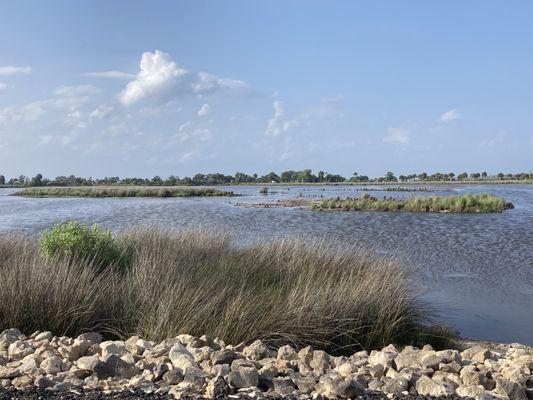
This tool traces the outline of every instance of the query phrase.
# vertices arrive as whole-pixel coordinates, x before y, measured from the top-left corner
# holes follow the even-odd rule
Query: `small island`
[[[154,197],[164,198],[173,197],[209,197],[224,196],[229,197],[236,196],[235,192],[222,190],[214,188],[165,187],[146,187],[134,186],[122,187],[118,186],[108,187],[97,187],[34,187],[26,188],[12,195],[27,197],[80,197],[101,198],[120,197],[118,198],[131,197],[137,197],[141,198]]]
[[[488,194],[473,194],[442,196],[414,196],[404,199],[398,199],[390,197],[378,198],[365,193],[362,197],[354,198],[342,198],[338,197],[326,199],[302,199],[302,198],[282,200],[270,203],[237,203],[240,205],[257,208],[271,208],[288,207],[318,211],[352,211],[411,212],[458,213],[493,213],[515,208],[513,204],[500,197]]]

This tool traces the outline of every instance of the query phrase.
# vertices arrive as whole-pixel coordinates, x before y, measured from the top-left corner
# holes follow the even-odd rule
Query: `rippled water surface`
[[[429,186],[435,193],[420,192],[416,195],[481,192],[499,195],[514,203],[515,209],[493,214],[464,214],[349,212],[317,212],[284,208],[261,209],[237,206],[238,202],[262,202],[301,196],[307,197],[356,196],[366,193],[399,197],[413,195],[405,192],[362,192],[361,187],[327,186],[300,187],[296,186],[270,188],[269,196],[259,195],[259,187],[227,187],[246,196],[232,198],[168,199],[135,199],[24,198],[9,196],[13,189],[0,189],[0,231],[20,230],[30,234],[37,234],[58,221],[74,219],[91,224],[95,223],[118,230],[141,225],[156,225],[176,229],[203,227],[218,229],[232,233],[239,240],[249,241],[276,238],[288,235],[300,235],[329,240],[337,243],[358,244],[375,248],[379,253],[396,255],[417,270],[418,279],[427,290],[426,295],[440,311],[440,318],[455,326],[464,336],[508,342],[521,342],[533,345],[533,185],[504,185],[466,186]]]

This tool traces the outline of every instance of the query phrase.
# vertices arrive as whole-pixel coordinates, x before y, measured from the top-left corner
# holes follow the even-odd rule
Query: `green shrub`
[[[91,227],[83,225],[77,221],[71,221],[54,225],[52,229],[43,233],[40,240],[40,244],[44,257],[48,259],[63,258],[71,258],[90,260],[96,267],[104,267],[112,265],[124,266],[127,262],[125,248],[124,244],[116,240],[112,235],[110,230],[104,230],[95,225]]]

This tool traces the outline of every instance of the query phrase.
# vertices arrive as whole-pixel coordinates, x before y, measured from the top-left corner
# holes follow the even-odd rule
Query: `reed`
[[[142,229],[123,234],[116,238],[118,243],[127,243],[131,258],[127,267],[117,268],[113,262],[106,268],[93,264],[94,258],[62,253],[61,257],[46,257],[35,239],[10,235],[0,237],[0,330],[15,326],[24,331],[48,330],[60,335],[76,335],[83,331],[96,330],[108,337],[127,337],[136,334],[149,339],[158,340],[186,333],[219,337],[230,343],[260,339],[274,345],[288,343],[300,347],[309,345],[338,354],[347,354],[363,347],[369,349],[392,343],[406,344],[429,340],[423,333],[429,320],[429,310],[420,299],[411,271],[396,260],[379,256],[370,251],[355,247],[344,248],[296,238],[260,243],[247,247],[234,243],[231,238],[218,232],[194,231],[175,233],[151,229]]]

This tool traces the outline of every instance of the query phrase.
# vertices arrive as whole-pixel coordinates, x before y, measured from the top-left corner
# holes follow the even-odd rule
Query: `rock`
[[[37,388],[42,389],[46,389],[46,388],[54,386],[56,383],[47,377],[43,376],[39,376],[41,377],[36,378],[34,382],[34,384]]]
[[[328,398],[334,398],[339,397],[352,399],[365,393],[361,384],[355,380],[351,379],[344,379],[339,375],[329,373],[321,377],[315,389],[318,393]]]
[[[419,365],[418,357],[420,350],[412,348],[411,346],[408,346],[399,353],[394,359],[397,371],[401,371],[403,369],[407,367],[415,366]]]
[[[21,375],[21,371],[17,368],[3,367],[4,368],[0,368],[0,379],[13,379],[20,376]]]
[[[436,354],[435,352],[431,351],[422,351],[419,353],[418,362],[422,368],[428,368],[434,370],[438,370],[440,364],[444,362],[445,358]]]
[[[211,355],[211,361],[213,365],[222,364],[230,364],[235,360],[239,358],[238,354],[235,351],[227,349],[223,349],[213,352]]]
[[[162,378],[163,380],[164,381],[170,385],[174,385],[178,384],[183,381],[184,377],[184,376],[183,372],[179,369],[173,369],[175,370],[171,370],[164,373]]]
[[[9,345],[8,350],[8,356],[11,361],[16,361],[21,359],[28,355],[32,354],[35,350],[33,346],[25,341],[17,340]]]
[[[387,368],[394,368],[395,366],[394,361],[397,356],[397,353],[390,352],[384,351],[375,351],[375,350],[370,353],[370,356],[368,362],[371,366],[377,365],[381,365]]]
[[[450,386],[443,382],[437,382],[426,376],[421,376],[416,382],[415,387],[418,394],[424,396],[428,395],[431,396],[445,396],[450,395],[454,393],[454,389],[450,387]]]
[[[286,345],[279,348],[277,354],[277,358],[280,359],[289,361],[298,360],[298,354],[291,346],[287,345]]]
[[[53,334],[51,332],[47,331],[46,332],[42,332],[35,336],[34,340],[38,342],[39,341],[47,340],[51,340],[53,338]]]
[[[207,385],[205,394],[206,398],[216,400],[224,400],[228,398],[228,396],[231,392],[231,388],[223,377],[217,376],[209,381]]]
[[[80,357],[76,362],[76,364],[80,369],[85,370],[92,371],[96,363],[100,361],[98,355],[94,355],[92,356],[88,356]]]
[[[407,390],[409,385],[409,381],[407,379],[401,378],[394,378],[387,382],[381,390],[388,394],[392,394],[399,397],[402,395],[402,392]]]
[[[526,391],[525,387],[516,382],[509,381],[504,379],[496,378],[496,385],[495,392],[501,395],[506,397],[510,400],[527,400]]]
[[[54,375],[60,372],[62,367],[63,362],[61,358],[57,356],[53,356],[43,360],[40,365],[41,370],[43,370],[46,374],[50,375]]]
[[[305,394],[309,394],[315,389],[316,381],[313,377],[309,376],[297,376],[293,378],[294,382],[299,391]]]
[[[323,374],[331,368],[331,362],[330,357],[325,351],[319,350],[315,350],[313,353],[313,357],[310,363],[311,368],[321,374]]]
[[[20,389],[24,388],[28,388],[32,386],[33,386],[34,379],[30,376],[26,375],[21,375],[21,376],[14,378],[11,382],[12,385]]]
[[[136,375],[138,371],[134,365],[129,364],[123,360],[116,354],[110,354],[105,361],[99,361],[95,363],[93,367],[93,371],[98,379],[105,379],[113,377],[121,378],[125,379],[129,379]]]
[[[102,342],[102,337],[103,336],[98,333],[92,332],[88,332],[90,333],[86,333],[79,335],[76,339],[76,340],[81,341],[87,341],[92,344],[90,345],[97,344],[98,344]]]
[[[463,368],[460,372],[460,378],[463,386],[477,386],[481,385],[482,386],[485,384],[486,378],[484,374],[476,368],[472,366],[468,366]]]
[[[356,365],[350,362],[345,362],[338,366],[336,369],[339,373],[341,376],[346,377],[358,371],[358,369]]]
[[[288,377],[278,377],[272,379],[273,387],[275,392],[284,396],[286,396],[292,393],[296,388],[296,386],[292,379]]]
[[[235,360],[231,365],[231,370],[228,376],[228,381],[231,386],[239,389],[251,387],[257,387],[259,383],[259,378],[258,371],[252,363],[246,360]]]
[[[170,348],[169,353],[169,357],[174,367],[181,369],[185,374],[189,368],[199,368],[198,364],[191,353],[182,345],[177,343]]]
[[[455,389],[458,396],[464,397],[473,398],[477,400],[497,400],[496,396],[491,392],[486,390],[481,386],[461,386]]]
[[[256,361],[265,358],[273,357],[274,356],[273,352],[269,350],[270,349],[259,340],[257,340],[250,345],[244,348],[243,353],[245,357],[251,360]]]
[[[121,356],[127,353],[126,346],[125,348],[125,343],[122,341],[108,341],[100,343],[101,354],[103,358],[107,358],[110,355],[116,355]]]
[[[303,374],[307,374],[308,373],[312,370],[311,367],[311,362],[313,359],[313,350],[309,345],[308,347],[301,349],[298,353],[298,367],[299,371]]]

